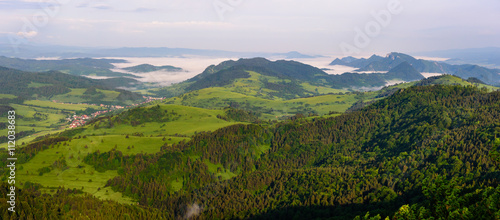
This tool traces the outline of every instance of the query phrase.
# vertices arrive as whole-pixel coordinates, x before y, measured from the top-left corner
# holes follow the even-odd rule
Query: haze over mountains
[[[449,58],[444,62],[451,64],[475,64],[491,68],[500,68],[500,47],[487,47],[485,48],[481,48],[459,49],[443,50],[412,53],[415,55],[425,56],[444,57]]]
[[[359,72],[382,71],[388,71],[404,61],[408,62],[412,66],[421,73],[436,73],[452,74],[464,78],[474,77],[489,84],[496,85],[500,84],[500,76],[497,69],[494,69],[498,63],[496,58],[500,56],[500,50],[497,48],[485,48],[481,49],[472,49],[426,52],[414,53],[418,55],[436,56],[450,58],[443,62],[433,61],[418,59],[408,55],[400,53],[392,53],[385,57],[374,55],[369,58],[355,58],[351,57],[337,58],[330,65],[342,65],[357,68]],[[10,45],[0,45],[0,55],[9,56],[14,54],[18,57],[30,58],[49,57],[67,58],[82,57],[100,58],[101,57],[180,57],[187,56],[224,57],[242,57],[246,58],[259,57],[285,59],[313,59],[321,57],[316,55],[305,55],[298,52],[280,53],[259,53],[237,52],[214,50],[203,50],[179,48],[93,48],[58,46],[44,46],[22,45],[16,53]],[[94,64],[88,65],[91,69],[97,68],[101,70],[94,73],[97,76],[104,76],[108,77],[125,76],[134,77],[123,72],[118,72],[110,70],[110,61],[106,65],[106,60],[100,60],[101,64],[95,65]],[[27,71],[44,71],[38,68],[29,68],[29,63],[26,65],[10,65],[0,61],[0,66],[4,66],[12,68],[16,68]],[[83,75],[90,72],[82,67],[78,72],[74,71],[69,68],[51,66],[51,70],[72,71],[69,73]],[[107,60],[117,63],[124,62],[123,60]],[[168,63],[164,65],[170,65],[175,66],[175,63]],[[80,63],[72,62],[72,65],[80,65]],[[17,61],[8,61],[14,63]]]
[[[400,53],[391,53],[384,57],[376,55],[367,58],[346,57],[332,61],[329,65],[341,65],[356,68],[354,72],[337,75],[330,75],[321,69],[294,61],[279,60],[272,62],[264,58],[241,59],[237,61],[231,61],[223,62],[217,66],[213,65],[208,67],[201,74],[185,82],[192,82],[202,78],[209,73],[214,73],[229,68],[246,71],[254,69],[261,70],[263,74],[276,77],[292,78],[317,85],[338,89],[349,88],[347,89],[362,90],[380,88],[390,83],[399,82],[408,82],[424,78],[422,73],[443,74],[455,75],[465,79],[474,78],[491,85],[500,85],[500,69],[490,69],[476,65],[465,64],[461,65],[451,65],[446,63],[419,59]],[[94,59],[88,58],[53,60],[27,60],[15,58],[0,57],[0,66],[34,72],[56,70],[71,74],[92,77],[126,77],[131,79],[123,82],[127,82],[120,87],[127,88],[145,88],[147,80],[142,73],[150,73],[147,77],[155,79],[154,84],[161,85],[161,80],[172,82],[169,78],[168,73],[173,73],[176,80],[182,79],[182,75],[193,75],[197,73],[184,74],[185,70],[174,65],[160,65],[142,64],[119,69],[114,65],[128,63],[123,59]],[[231,75],[232,71],[226,71],[230,75],[224,76],[227,81],[244,76]],[[211,83],[204,82],[205,86],[211,86]],[[161,78],[158,71],[164,73]],[[192,88],[197,88],[195,83]]]
[[[157,71],[177,72],[180,72],[184,70],[181,68],[168,65],[164,66],[156,66],[148,64],[143,64],[139,65],[130,67],[123,68],[123,70],[124,70],[136,73],[145,73]]]
[[[287,59],[302,58],[312,58],[321,57],[318,55],[306,55],[295,51],[284,53],[241,52],[217,50],[196,49],[182,48],[154,47],[134,47],[112,48],[75,47],[69,46],[64,46],[48,45],[44,46],[40,45],[21,45],[14,47],[8,44],[0,44],[0,56],[23,58],[31,59],[43,57],[57,57],[63,59],[68,58],[87,57],[91,58],[112,57],[174,57],[190,55],[213,57],[282,57]]]
[[[190,55],[214,57],[238,57],[242,58],[263,57],[267,58],[276,57],[280,57],[284,59],[314,58],[323,57],[320,55],[309,55],[294,51],[283,53],[236,52],[232,51],[181,48],[153,47],[134,47],[112,48],[80,47],[51,45],[40,45],[24,44],[15,46],[8,44],[0,44],[0,56],[13,57],[29,59],[44,57],[56,57],[61,59],[70,58],[87,57],[91,58],[112,57],[181,57],[186,55]],[[408,53],[414,56],[422,56],[442,58],[445,63],[456,65],[467,64],[474,64],[490,68],[500,68],[500,48],[496,47],[488,47],[484,48],[478,48],[460,49],[412,52]]]
[[[317,85],[329,87],[337,89],[361,87],[375,87],[385,85],[387,81],[396,80],[413,81],[425,78],[409,64],[405,62],[401,63],[386,74],[376,73],[368,74],[346,73],[339,75],[330,75],[315,67],[294,61],[290,61],[280,60],[273,62],[263,58],[254,58],[252,59],[241,59],[237,61],[230,61],[224,62],[216,66],[210,66],[201,74],[187,81],[188,82],[201,82],[210,76],[216,77],[224,71],[238,69],[249,71],[254,71],[266,75],[280,78],[286,80],[286,79],[297,80],[309,83],[313,85]],[[230,76],[224,79],[230,79]],[[210,86],[209,82],[206,86]]]
[[[500,85],[500,69],[490,69],[476,65],[467,64],[459,65],[453,65],[441,62],[423,60],[421,59],[416,59],[408,55],[399,53],[391,53],[384,57],[374,55],[367,59],[363,58],[358,59],[353,57],[347,57],[340,59],[336,59],[329,65],[341,65],[359,68],[357,71],[388,71],[400,64],[406,62],[420,72],[439,73],[455,75],[466,79],[472,77],[477,78],[489,84],[496,85]]]

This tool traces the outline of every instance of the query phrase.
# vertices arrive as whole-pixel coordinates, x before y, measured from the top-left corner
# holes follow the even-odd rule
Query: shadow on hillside
[[[383,220],[387,216],[393,216],[401,206],[408,203],[403,201],[400,197],[390,202],[381,202],[366,204],[353,204],[333,206],[299,206],[289,207],[272,210],[268,212],[253,216],[248,219],[265,219],[274,220],[281,219],[285,220],[300,219],[312,220],[313,219],[333,219],[340,220],[347,219],[351,220],[357,216],[363,217],[367,212],[370,212],[370,216],[375,216],[379,213]]]

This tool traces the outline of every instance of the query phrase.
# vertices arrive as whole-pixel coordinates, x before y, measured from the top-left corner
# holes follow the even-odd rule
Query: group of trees
[[[83,161],[103,170],[118,170],[119,176],[108,181],[107,185],[137,200],[141,207],[150,207],[160,211],[170,218],[219,219],[322,219],[334,217],[340,219],[378,219],[387,217],[397,219],[411,219],[434,218],[451,219],[476,217],[486,219],[500,219],[499,153],[500,141],[500,92],[486,92],[473,87],[449,86],[437,85],[411,88],[397,91],[391,96],[361,109],[335,117],[307,119],[295,116],[292,120],[271,125],[265,123],[231,126],[211,132],[198,133],[189,140],[171,145],[165,144],[160,152],[155,154],[141,154],[126,156],[117,150],[89,154]],[[161,108],[154,107],[147,110],[138,109],[144,119],[154,110],[163,115]],[[197,215],[192,215],[192,207],[198,207]],[[28,149],[38,150],[38,144]],[[75,212],[82,211],[75,206]]]
[[[16,198],[15,213],[8,210],[10,206],[5,197],[0,197],[0,207],[1,209],[0,218],[5,220],[30,219],[110,219],[111,216],[117,219],[172,219],[169,215],[157,209],[132,205],[126,205],[111,201],[106,201],[100,200],[90,195],[82,193],[80,190],[59,188],[55,189],[53,193],[42,193],[40,190],[40,185],[35,183],[25,182],[23,189],[16,190]],[[0,185],[0,193],[6,195],[10,192],[8,190],[9,185],[3,181]]]
[[[134,127],[148,122],[168,122],[178,120],[181,116],[173,110],[163,109],[158,105],[151,107],[139,107],[127,110],[115,116],[108,116],[95,119],[89,122],[95,129],[102,128],[111,128],[117,125],[124,124],[128,124]]]
[[[449,217],[486,216],[494,218],[500,214],[498,188],[499,181],[497,152],[500,145],[500,92],[487,93],[472,87],[450,86],[427,86],[402,90],[390,97],[359,110],[333,118],[308,120],[300,118],[274,126],[260,125],[235,125],[212,132],[198,134],[189,141],[170,146],[165,146],[160,154],[148,156],[131,156],[121,161],[122,175],[107,183],[114,188],[140,199],[140,204],[152,206],[180,216],[184,215],[188,204],[198,204],[204,208],[199,218],[282,218],[325,218],[333,216],[350,220],[357,215],[406,216]],[[207,160],[237,174],[233,179],[222,180],[206,166]],[[182,190],[172,191],[172,181],[183,181]],[[268,144],[271,148],[262,155],[257,149]]]
[[[252,122],[254,123],[259,122],[259,116],[262,114],[249,111],[247,111],[239,109],[228,107],[223,111],[225,111],[225,115],[217,115],[217,118],[222,119],[227,121],[234,120],[232,121],[247,122]]]

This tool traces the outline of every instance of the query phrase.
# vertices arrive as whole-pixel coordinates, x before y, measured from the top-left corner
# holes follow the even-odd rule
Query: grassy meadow
[[[71,140],[52,145],[49,149],[40,152],[25,164],[21,164],[22,168],[17,177],[21,184],[27,181],[38,183],[46,187],[47,193],[61,186],[71,189],[77,188],[103,199],[110,199],[124,203],[132,203],[131,199],[123,196],[109,188],[105,188],[106,182],[110,179],[118,175],[117,171],[98,172],[91,166],[83,162],[83,158],[88,154],[98,151],[107,152],[115,149],[127,155],[131,155],[140,153],[153,154],[160,151],[163,145],[177,143],[183,140],[189,140],[196,132],[209,131],[235,124],[241,122],[230,122],[217,118],[217,114],[224,115],[224,110],[210,110],[191,107],[172,105],[161,105],[159,109],[176,112],[180,117],[173,121],[160,123],[156,122],[148,122],[136,127],[126,124],[120,124],[110,128],[94,128],[93,124],[84,126],[83,132],[76,133]],[[53,168],[49,172],[41,174],[39,168],[50,167],[57,161],[62,159],[66,161],[68,168],[64,170]],[[214,173],[224,178],[228,178],[237,175],[228,171],[216,172],[221,165],[206,164],[215,169]],[[182,182],[174,183],[174,189],[182,188]],[[133,133],[140,131],[140,135]]]

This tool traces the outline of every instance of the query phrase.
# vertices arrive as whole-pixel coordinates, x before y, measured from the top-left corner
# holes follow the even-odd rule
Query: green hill
[[[123,69],[125,70],[136,73],[145,73],[157,71],[179,72],[183,71],[185,71],[181,68],[168,65],[164,66],[156,66],[148,64],[143,64],[135,66],[124,68]]]
[[[160,152],[163,145],[177,143],[188,140],[197,133],[216,130],[220,128],[248,121],[255,121],[256,118],[244,112],[230,109],[222,110],[208,110],[190,107],[171,105],[155,105],[157,106],[133,108],[111,117],[103,117],[90,122],[84,127],[63,131],[44,140],[21,145],[17,152],[18,162],[22,167],[23,172],[18,174],[17,179],[21,184],[28,182],[44,185],[45,193],[60,186],[72,189],[76,188],[103,199],[111,199],[123,203],[132,203],[131,199],[105,186],[108,179],[118,176],[117,171],[106,171],[106,167],[94,167],[84,163],[88,155],[113,150],[124,152],[123,155],[152,154]],[[5,149],[0,149],[1,155],[5,156]],[[57,163],[63,163],[64,167],[56,166]]]
[[[296,114],[311,115],[327,115],[332,112],[344,112],[349,109],[354,105],[358,108],[364,105],[391,95],[396,90],[402,88],[406,88],[416,84],[421,85],[443,84],[448,85],[453,85],[476,86],[480,88],[485,87],[490,91],[495,91],[500,88],[475,83],[471,83],[457,77],[449,75],[445,75],[431,78],[427,80],[417,81],[385,87],[379,90],[367,92],[362,92],[339,90],[304,83],[300,84],[302,88],[292,87],[287,96],[284,89],[274,90],[265,87],[263,81],[283,83],[277,78],[263,76],[255,72],[248,72],[249,77],[245,78],[235,79],[231,84],[224,86],[207,88],[190,92],[171,98],[164,100],[165,103],[197,107],[211,109],[221,109],[227,107],[233,107],[257,113],[261,119],[281,119],[290,117]],[[302,91],[302,97],[299,95],[292,95],[294,91]],[[416,74],[412,76],[417,76],[421,74]]]
[[[218,65],[213,65],[206,68],[204,72],[186,81],[173,86],[149,91],[160,96],[171,97],[178,96],[189,92],[212,87],[241,87],[241,84],[236,86],[235,82],[245,81],[246,78],[254,84],[250,87],[257,87],[248,94],[256,94],[268,99],[274,99],[274,97],[285,99],[303,98],[315,95],[325,94],[335,91],[359,90],[361,88],[379,88],[386,85],[388,80],[405,79],[409,81],[421,79],[421,75],[414,70],[411,66],[399,66],[389,74],[385,74],[375,73],[371,74],[345,73],[341,75],[329,75],[323,71],[315,67],[294,61],[279,60],[274,62],[263,58],[253,58],[251,59],[240,59],[236,61],[231,60],[223,62]]]
[[[421,80],[425,78],[422,74],[421,74],[411,65],[407,62],[403,62],[386,73],[385,75],[387,78],[396,79],[400,79],[404,81],[412,81]]]
[[[151,169],[138,168],[126,162],[121,164],[129,171],[107,183],[115,189],[137,198],[143,198],[140,202],[182,216],[186,203],[214,208],[201,211],[202,218],[254,218],[258,219],[325,218],[333,216],[349,219],[369,212],[373,215],[392,216],[397,215],[454,218],[461,213],[465,215],[488,217],[490,212],[499,213],[500,207],[487,205],[493,202],[499,205],[498,149],[500,142],[498,138],[500,92],[487,93],[468,86],[437,86],[413,87],[399,92],[364,109],[332,118],[309,121],[300,120],[271,127],[263,125],[235,126],[196,136],[188,142],[165,148],[163,153],[146,159],[124,157],[125,161],[132,158],[164,165]],[[220,170],[228,170],[238,175],[228,180],[217,178],[206,163],[220,165]],[[165,187],[162,195],[170,195],[157,198],[158,190],[150,191],[141,184],[142,180],[153,185],[159,184]],[[181,181],[183,190],[170,194],[173,181]],[[95,155],[92,164],[101,164],[99,155]],[[160,178],[156,173],[168,174]],[[261,146],[270,146],[261,152]]]
[[[144,99],[140,95],[124,90],[119,90],[115,88],[135,82],[128,79],[119,79],[95,80],[84,77],[71,75],[55,71],[43,72],[33,73],[35,72],[26,72],[10,68],[0,67],[0,76],[2,80],[0,83],[0,94],[9,94],[19,97],[16,103],[22,103],[23,100],[37,99],[48,100],[56,100],[75,103],[83,102],[101,104],[123,104],[138,101]],[[106,100],[107,93],[116,93],[117,95]],[[2,104],[9,104],[7,101]],[[79,90],[84,92],[74,92]],[[97,87],[100,91],[96,92]]]
[[[433,218],[454,219],[464,217],[483,219],[495,219],[500,213],[500,191],[498,171],[500,163],[500,92],[491,92],[471,86],[430,85],[418,86],[392,91],[392,95],[359,110],[333,117],[307,119],[298,117],[283,123],[236,124],[207,132],[195,133],[173,123],[184,121],[186,125],[192,123],[192,128],[204,125],[206,120],[226,120],[213,115],[229,116],[223,112],[166,105],[131,110],[112,117],[99,119],[84,129],[69,131],[40,143],[21,148],[19,162],[24,168],[18,179],[27,186],[19,198],[28,205],[45,204],[47,211],[23,209],[22,213],[29,214],[36,212],[40,216],[51,216],[51,211],[71,203],[73,197],[82,190],[103,198],[124,195],[139,203],[140,207],[152,208],[151,214],[163,213],[165,219],[183,218],[191,207],[201,207],[197,217],[204,219],[328,219],[334,217],[338,219],[352,219],[358,216],[378,216],[399,219]],[[62,183],[67,187],[76,189],[67,194],[55,193],[46,194],[53,201],[38,197],[33,200],[23,199],[41,192],[48,192]],[[194,135],[184,141],[161,139],[173,132]],[[62,216],[85,212],[80,206],[70,206]],[[75,197],[87,199],[87,204],[99,204],[99,200],[88,197]],[[104,206],[125,209],[130,206],[109,203]],[[55,187],[41,188],[28,180]],[[456,80],[451,75],[433,80]],[[122,216],[116,211],[109,211],[108,216]],[[135,215],[140,210],[134,210],[129,215]]]
[[[122,63],[126,62],[125,60],[111,59],[100,59],[82,58],[74,59],[52,60],[41,60],[27,59],[11,58],[3,56],[0,56],[0,66],[16,69],[29,72],[37,72],[58,71],[74,75],[96,76],[115,77],[123,77],[125,76],[134,78],[134,75],[115,72],[111,71],[114,67],[113,63]]]
[[[54,71],[37,73],[26,72],[18,70],[0,67],[0,108],[0,116],[4,118],[0,122],[0,144],[7,143],[7,128],[6,123],[7,111],[14,109],[18,120],[16,124],[17,139],[20,143],[30,141],[37,137],[51,133],[66,127],[68,124],[67,118],[72,116],[77,113],[90,115],[92,113],[103,110],[108,110],[109,107],[101,107],[100,104],[126,106],[142,102],[145,100],[142,95],[122,89],[116,89],[116,87],[131,82],[129,79],[119,79],[97,80],[76,76]]]
[[[415,83],[415,85],[419,86],[432,85],[454,85],[469,86],[473,86],[486,89],[488,91],[498,91],[500,88],[498,87],[488,85],[473,80],[465,80],[459,77],[451,75],[441,75],[443,76],[438,76],[430,77],[428,78]]]

